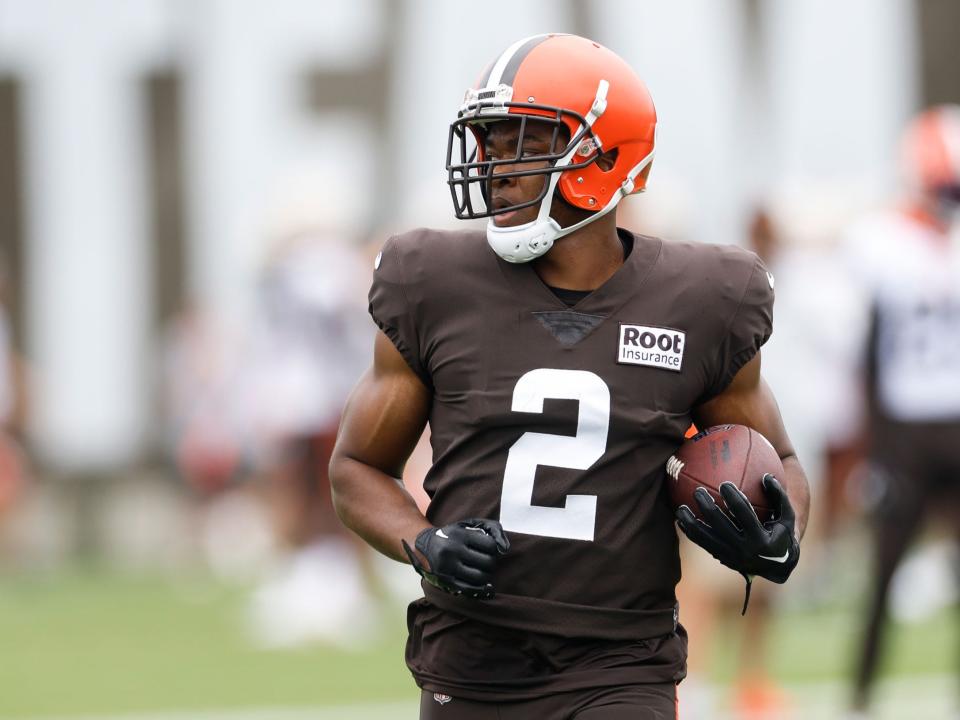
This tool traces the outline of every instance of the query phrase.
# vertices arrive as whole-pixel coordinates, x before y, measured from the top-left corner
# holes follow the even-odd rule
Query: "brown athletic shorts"
[[[676,687],[673,682],[602,688],[563,693],[536,699],[513,702],[481,702],[453,697],[446,694],[424,690],[421,695],[420,720],[674,720],[678,717]]]

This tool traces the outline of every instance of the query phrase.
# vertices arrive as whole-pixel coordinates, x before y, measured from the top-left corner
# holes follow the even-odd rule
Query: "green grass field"
[[[241,630],[245,593],[202,579],[139,579],[99,573],[72,573],[42,579],[8,575],[0,577],[0,718],[72,717],[149,713],[183,712],[177,718],[322,718],[401,717],[402,713],[375,710],[375,703],[398,703],[415,717],[416,690],[403,664],[403,607],[385,609],[390,636],[368,651],[355,654],[321,648],[295,651],[264,651],[253,648]],[[828,687],[834,695],[843,690],[857,628],[853,607],[788,613],[778,619],[773,664],[777,678],[793,686]],[[885,677],[922,683],[950,673],[958,642],[952,615],[943,614],[925,622],[893,630]],[[260,712],[261,708],[313,708],[307,713]],[[358,705],[355,714],[342,709],[326,714],[318,707]],[[718,667],[725,666],[722,641],[717,648]],[[729,671],[721,670],[715,680],[722,687]],[[936,693],[947,694],[943,681],[936,680]],[[258,712],[236,714],[244,709]]]
[[[355,655],[321,649],[294,651],[260,651],[251,646],[240,629],[244,594],[203,581],[134,580],[113,576],[76,575],[45,580],[4,580],[0,598],[0,717],[30,717],[46,715],[281,705],[315,705],[412,697],[415,690],[404,667],[402,655],[402,609],[396,609],[395,634],[371,652]]]

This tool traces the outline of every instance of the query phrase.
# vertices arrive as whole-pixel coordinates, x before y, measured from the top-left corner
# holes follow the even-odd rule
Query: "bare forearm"
[[[395,560],[409,562],[401,544],[401,539],[405,539],[409,545],[413,546],[416,535],[430,524],[419,510],[413,498],[404,488],[401,481],[375,468],[350,458],[335,456],[331,462],[330,473],[334,506],[342,522],[378,551]]]
[[[810,494],[809,483],[796,455],[789,455],[781,458],[784,468],[785,478],[778,478],[786,491],[796,516],[796,531],[798,540],[803,538],[807,525],[810,506]]]

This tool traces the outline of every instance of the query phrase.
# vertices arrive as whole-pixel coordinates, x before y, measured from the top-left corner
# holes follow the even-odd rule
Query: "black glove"
[[[417,535],[414,546],[427,559],[428,567],[424,566],[406,542],[401,540],[403,547],[416,571],[429,583],[451,594],[462,594],[472,598],[488,599],[494,596],[493,577],[497,556],[505,554],[511,547],[499,522],[494,520],[473,518],[459,521],[440,528],[426,528]]]
[[[706,522],[698,520],[688,506],[680,506],[676,515],[679,526],[690,540],[701,546],[724,565],[742,574],[747,582],[747,595],[744,605],[745,612],[749,597],[750,585],[754,576],[758,575],[777,583],[784,583],[798,563],[800,550],[795,531],[795,515],[786,493],[774,476],[767,474],[762,479],[764,491],[778,510],[774,519],[762,524],[748,499],[733,483],[727,482],[720,485],[719,492],[732,519],[719,508],[705,488],[696,488],[694,495]]]

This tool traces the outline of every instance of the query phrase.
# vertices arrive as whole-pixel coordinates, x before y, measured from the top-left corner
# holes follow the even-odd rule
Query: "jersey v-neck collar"
[[[658,238],[633,234],[633,249],[620,267],[603,285],[591,292],[574,305],[569,306],[553,293],[529,263],[515,264],[496,258],[501,269],[522,297],[522,306],[531,311],[564,310],[605,317],[612,314],[630,299],[640,287],[659,258],[663,242]],[[617,228],[618,234],[630,232],[621,228]]]

